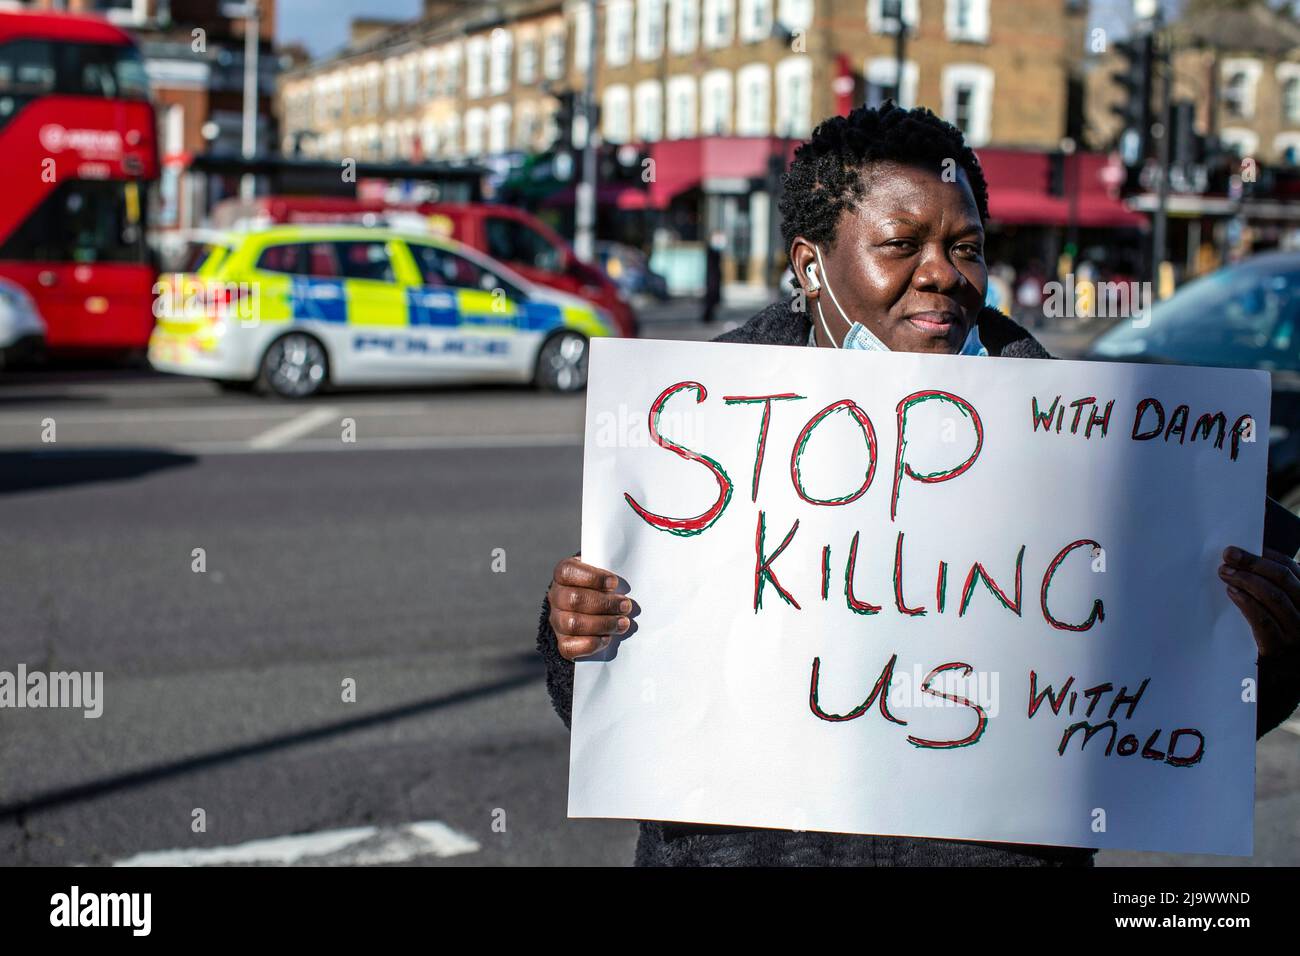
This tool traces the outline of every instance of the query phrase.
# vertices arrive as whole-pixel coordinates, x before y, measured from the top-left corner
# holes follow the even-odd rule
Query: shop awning
[[[649,204],[655,208],[663,208],[675,197],[710,180],[752,180],[766,177],[773,155],[782,157],[783,167],[787,166],[800,140],[772,137],[711,136],[677,140],[668,140],[647,144],[648,154],[655,163],[655,180],[649,184]]]
[[[1104,154],[1078,153],[1065,158],[1064,181],[1066,196],[1049,194],[1050,157],[1047,152],[998,149],[977,150],[989,189],[990,219],[996,223],[1010,225],[1067,227],[1073,221],[1079,228],[1143,228],[1148,217],[1127,209],[1119,199],[1110,196],[1102,172],[1110,160]],[[1070,191],[1077,188],[1072,207]]]

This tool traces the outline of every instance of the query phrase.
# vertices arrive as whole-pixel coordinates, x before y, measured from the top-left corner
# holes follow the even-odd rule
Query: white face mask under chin
[[[859,322],[850,321],[838,301],[830,285],[818,245],[813,245],[817,258],[822,285],[826,290],[839,313],[849,327],[842,343],[837,341],[828,328],[822,309],[821,296],[817,298],[816,305],[823,332],[834,347],[852,350],[879,351],[889,352],[891,349]],[[958,355],[987,356],[988,352],[980,340],[977,324],[972,327]],[[810,339],[810,344],[815,344],[815,330]]]

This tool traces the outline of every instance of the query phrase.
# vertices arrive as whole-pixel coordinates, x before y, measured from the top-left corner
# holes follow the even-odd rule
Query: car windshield
[[[183,251],[174,261],[176,268],[169,271],[176,271],[190,273],[197,273],[206,269],[211,272],[220,262],[228,251],[225,246],[211,242],[196,241],[187,243]]]
[[[1149,313],[1120,323],[1097,340],[1091,350],[1094,355],[1105,358],[1275,370],[1300,371],[1300,264],[1279,266],[1253,266],[1223,269],[1190,283],[1170,298],[1155,305]]]

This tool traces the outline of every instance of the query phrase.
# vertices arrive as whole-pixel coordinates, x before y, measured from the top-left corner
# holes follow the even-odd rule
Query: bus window
[[[48,42],[33,40],[18,40],[0,46],[0,95],[33,96],[52,93],[56,85],[56,71],[51,46]]]
[[[21,39],[0,45],[0,96],[9,95],[26,98],[55,93],[109,98],[146,99],[149,92],[147,75],[139,52],[132,47],[105,44],[52,42],[47,40]]]
[[[144,263],[148,261],[144,224],[139,202],[132,202],[130,193],[139,186],[130,181],[70,180],[58,185],[0,247],[0,259],[27,261],[61,261],[87,264],[113,262]]]

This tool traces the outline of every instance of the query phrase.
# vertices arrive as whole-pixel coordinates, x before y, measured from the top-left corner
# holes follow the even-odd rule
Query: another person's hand
[[[1219,576],[1227,585],[1228,596],[1240,610],[1251,627],[1261,658],[1292,657],[1300,650],[1300,567],[1295,560],[1271,548],[1265,548],[1261,557],[1239,548],[1230,547],[1223,552],[1224,563],[1219,567]]]
[[[549,622],[556,635],[560,655],[571,661],[597,652],[607,647],[613,636],[627,631],[630,626],[631,599],[617,591],[620,579],[612,572],[585,564],[574,556],[557,563],[548,592],[550,608]]]

